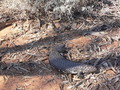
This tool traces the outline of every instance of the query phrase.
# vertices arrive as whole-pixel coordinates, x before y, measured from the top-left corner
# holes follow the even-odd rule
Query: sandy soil
[[[6,16],[2,20],[0,16],[0,90],[57,90],[112,90],[120,90],[120,60],[119,62],[120,56],[120,19],[119,14],[118,16],[119,11],[115,9],[116,8],[110,6],[109,11],[111,12],[112,7],[116,13],[112,15],[106,15],[102,11],[106,12],[106,7],[99,11],[101,16],[94,18],[88,15],[89,16],[82,17],[69,22],[64,22],[57,20],[50,21],[45,18],[41,18],[41,20],[36,19],[32,20],[21,20],[7,19],[10,17]],[[51,67],[48,60],[50,48],[58,44],[66,44],[66,53],[62,53],[65,57],[76,62],[87,63],[96,66],[99,71],[95,73],[91,73],[87,75],[83,78],[78,78],[77,75],[69,75],[61,72]],[[9,10],[4,10],[2,11],[9,12]]]
[[[105,55],[109,55],[105,53],[107,52],[111,52],[112,53],[117,52],[119,53],[118,49],[119,45],[119,41],[118,39],[114,37],[119,37],[120,32],[120,28],[116,28],[113,30],[111,29],[107,31],[98,32],[94,32],[89,35],[85,35],[81,33],[77,33],[80,31],[73,32],[72,34],[68,31],[63,32],[65,33],[56,33],[53,29],[53,28],[52,24],[48,23],[48,26],[44,25],[40,28],[37,26],[38,22],[33,20],[29,20],[31,21],[25,21],[21,22],[17,21],[18,22],[13,22],[12,25],[8,26],[3,29],[0,30],[0,43],[1,41],[0,50],[1,54],[0,55],[1,56],[0,79],[1,83],[0,84],[0,90],[12,90],[59,90],[63,89],[65,90],[69,89],[70,90],[72,87],[72,81],[70,84],[70,79],[59,72],[54,69],[53,70],[49,64],[48,59],[49,51],[52,45],[62,42],[62,43],[66,43],[67,47],[72,49],[65,50],[69,51],[67,55],[69,59],[74,60],[81,60],[84,62],[86,58],[91,62],[89,63],[95,62],[89,59],[97,58],[99,58],[95,60],[97,60],[101,57],[102,58],[104,53],[104,58],[111,57]],[[117,72],[113,71],[113,67],[112,69],[107,67],[107,63],[105,63],[102,61],[108,69],[103,69],[100,73],[96,74],[91,74],[87,76],[89,82],[103,73],[104,77],[110,79],[112,79],[116,74],[117,76]],[[100,53],[95,52],[95,48],[93,47],[92,55],[87,57],[88,54],[92,54],[88,51],[90,50],[84,52],[78,53],[78,48],[86,49],[91,43],[95,43],[100,44],[102,45],[98,48],[101,48],[101,51],[97,51]],[[95,85],[101,84],[106,81],[99,78],[98,80],[94,80],[93,83]],[[56,27],[61,27],[61,25],[57,22],[55,22]],[[76,80],[79,81],[79,79],[75,78],[71,78],[72,80],[76,82]],[[103,87],[108,88],[105,84],[100,86]],[[105,44],[103,43],[108,42],[110,43]],[[91,75],[94,78],[90,78]],[[115,63],[114,61],[110,61],[110,62],[114,62]],[[114,58],[110,58],[112,59],[114,60]],[[93,42],[96,41],[98,42]],[[117,60],[116,58],[115,61]]]

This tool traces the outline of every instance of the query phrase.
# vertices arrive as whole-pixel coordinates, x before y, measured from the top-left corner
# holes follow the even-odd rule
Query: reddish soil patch
[[[20,23],[16,22],[12,25],[3,29],[1,29],[0,34],[0,50],[0,55],[1,59],[0,66],[0,90],[15,90],[13,89],[20,90],[62,90],[73,90],[77,88],[81,90],[95,87],[97,89],[103,90],[100,88],[108,88],[106,85],[107,80],[110,81],[114,79],[115,78],[113,77],[118,75],[117,69],[119,69],[118,65],[119,66],[118,62],[119,57],[115,57],[116,53],[119,54],[119,42],[118,33],[120,29],[116,28],[114,32],[114,30],[105,31],[106,34],[98,34],[83,35],[84,33],[75,31],[71,31],[71,32],[66,30],[63,34],[62,30],[61,32],[55,31],[52,24],[51,23],[43,25],[41,28],[37,26],[38,22],[34,21],[25,21],[27,22],[22,22]],[[68,58],[75,61],[82,61],[83,63],[87,61],[91,64],[99,67],[99,73],[94,74],[90,74],[85,77],[85,79],[73,78],[61,73],[51,68],[49,64],[48,59],[49,51],[51,47],[52,46],[59,43],[59,44],[64,43],[66,43],[67,58]],[[57,21],[56,27],[61,27]],[[113,87],[116,88],[120,88],[117,86]],[[116,38],[117,36],[118,40]],[[100,77],[105,77],[103,78]]]

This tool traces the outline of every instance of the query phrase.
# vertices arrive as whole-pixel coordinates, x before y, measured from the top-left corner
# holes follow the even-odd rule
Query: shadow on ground
[[[44,45],[52,45],[56,43],[65,43],[65,41],[74,39],[75,38],[85,35],[89,35],[93,32],[109,31],[110,30],[113,28],[119,28],[120,26],[120,21],[118,20],[115,21],[115,22],[104,25],[98,26],[95,27],[90,30],[79,30],[68,32],[58,34],[55,36],[51,37],[47,37],[47,38],[32,42],[24,45],[11,47],[0,48],[1,55],[1,59],[2,61],[2,58],[5,54],[10,53],[15,53],[21,51],[27,50],[28,49],[32,49],[32,48]],[[29,61],[27,62],[11,63],[9,63],[7,64],[1,61],[0,63],[1,68],[0,69],[0,74],[3,75],[9,75],[20,76],[20,75],[24,76],[41,75],[46,75],[51,74],[51,70],[49,69],[50,67],[48,63],[43,63],[42,61],[38,62]],[[119,66],[120,65],[119,62],[117,66]]]

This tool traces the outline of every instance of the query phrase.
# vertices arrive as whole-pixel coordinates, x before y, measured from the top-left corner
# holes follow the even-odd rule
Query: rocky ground
[[[120,54],[120,15],[119,5],[120,3],[109,0],[114,4],[109,6],[108,4],[103,5],[104,7],[98,11],[94,10],[88,13],[85,12],[76,18],[69,21],[56,20],[52,20],[47,17],[42,17],[39,19],[32,19],[22,20],[16,19],[13,16],[19,17],[19,13],[10,14],[10,9],[6,8],[0,7],[1,11],[0,12],[0,90],[58,90],[114,90],[120,90],[120,60],[119,62]],[[66,53],[64,53],[65,57],[76,62],[87,63],[92,64],[98,68],[98,72],[93,74],[86,75],[84,78],[78,78],[77,75],[69,75],[62,73],[51,67],[48,61],[49,52],[52,46],[58,44],[62,43],[66,44]],[[98,7],[100,6],[96,6],[96,8]]]

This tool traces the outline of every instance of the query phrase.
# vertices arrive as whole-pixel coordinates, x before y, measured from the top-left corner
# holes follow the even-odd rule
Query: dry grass
[[[101,4],[105,2],[102,2],[102,0],[101,1],[101,3],[99,0],[4,0],[5,1],[1,0],[2,1],[1,4],[2,2],[2,7],[6,7],[11,9],[14,10],[18,10],[23,12],[24,11],[28,11],[24,13],[27,13],[27,15],[31,14],[31,13],[35,15],[36,18],[37,16],[37,18],[42,15],[44,16],[45,15],[53,18],[62,19],[64,18],[69,19],[74,19],[72,18],[76,15],[73,14],[80,14],[84,13],[80,11],[90,12],[88,14],[92,12],[94,8],[95,9],[100,8],[99,5],[103,5]],[[103,1],[107,1],[108,0],[103,0]],[[109,4],[108,2],[107,4]]]
[[[45,24],[40,25],[41,21],[31,20],[19,22],[14,23],[10,28],[3,29],[1,32],[0,45],[1,43],[0,49],[1,63],[1,75],[6,75],[10,77],[9,75],[14,75],[16,78],[16,74],[23,77],[28,76],[32,78],[33,73],[36,76],[50,74],[54,79],[52,72],[54,72],[54,77],[58,76],[54,70],[50,69],[50,66],[48,62],[48,53],[51,46],[57,43],[65,43],[72,39],[72,44],[76,45],[76,47],[70,50],[67,55],[69,59],[76,61],[82,60],[83,63],[89,63],[98,67],[100,72],[93,74],[86,75],[84,79],[72,78],[74,82],[70,82],[68,76],[59,73],[59,77],[63,80],[61,87],[62,89],[67,83],[67,88],[72,90],[76,88],[82,90],[104,90],[108,90],[110,87],[113,90],[119,90],[120,86],[120,74],[119,76],[120,71],[119,54],[120,56],[119,39],[120,29],[118,29],[120,26],[119,16],[120,12],[119,8],[120,8],[119,0],[116,1],[108,0],[113,2],[113,6],[108,6],[110,5],[102,3],[107,0],[98,0],[102,2],[98,2],[95,0],[82,0],[84,2],[80,3],[82,1],[80,0],[4,0],[4,2],[1,2],[2,5],[0,13],[1,16],[0,19],[1,22],[3,17],[4,25],[8,21],[10,17],[17,19],[17,18],[22,19],[40,18],[38,17],[46,14],[44,15],[55,18],[57,15],[59,19],[66,18],[73,18],[75,12],[87,11],[89,13],[83,14],[80,13],[81,16],[77,19],[70,22],[62,22],[56,21],[50,22],[46,22],[44,18],[42,18]],[[97,18],[91,17],[91,12],[96,15],[97,12]],[[93,1],[96,1],[94,5],[88,4]],[[99,9],[97,9],[100,5],[104,5]],[[43,85],[38,83],[35,78],[36,84]],[[99,5],[93,8],[90,6]],[[114,21],[118,18],[118,22]],[[78,36],[80,41],[77,41]],[[74,41],[74,37],[75,39],[76,41]],[[15,85],[17,84],[15,81]],[[45,85],[48,87],[50,86]],[[77,42],[77,44],[74,43]],[[6,65],[3,64],[6,63]]]

